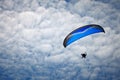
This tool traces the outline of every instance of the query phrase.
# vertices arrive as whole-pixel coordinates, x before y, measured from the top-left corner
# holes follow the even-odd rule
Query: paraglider
[[[87,54],[86,52],[81,54],[82,58],[86,58]]]
[[[77,40],[92,34],[97,33],[104,32],[105,33],[104,29],[99,25],[93,24],[89,24],[91,25],[85,25],[87,26],[80,27],[74,30],[66,36],[65,40],[64,38],[63,46],[66,47]]]

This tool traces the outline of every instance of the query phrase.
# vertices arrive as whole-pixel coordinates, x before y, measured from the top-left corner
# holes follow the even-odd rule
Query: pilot
[[[82,58],[86,58],[87,54],[86,52],[81,54]]]

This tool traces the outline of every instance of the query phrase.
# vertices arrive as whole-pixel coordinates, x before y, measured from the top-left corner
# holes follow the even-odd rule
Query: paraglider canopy
[[[104,32],[105,33],[104,29],[99,25],[93,24],[89,24],[91,25],[85,25],[87,26],[80,27],[74,30],[66,36],[65,40],[64,38],[63,46],[66,47],[77,40],[87,36],[95,33]]]

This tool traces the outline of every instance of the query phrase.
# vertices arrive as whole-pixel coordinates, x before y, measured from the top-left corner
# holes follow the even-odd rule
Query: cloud
[[[112,6],[117,4],[117,0],[113,2],[113,4],[105,3],[101,1],[85,0],[87,1],[77,0],[73,1],[73,0],[68,1],[68,0],[64,1],[64,0],[58,1],[60,0],[56,0],[48,1],[50,0],[42,1],[36,0],[30,1],[22,0],[24,1],[12,0],[9,1],[5,0],[1,0],[0,3],[0,47],[0,80],[9,79],[15,80],[14,79],[22,80],[26,79],[37,80],[63,80],[61,79],[70,80],[82,80],[86,79],[95,80],[108,80],[110,79],[115,80],[119,80],[120,66],[118,65],[120,62],[120,54],[119,56],[120,49],[119,45],[120,41],[119,21],[120,22],[119,8],[113,7]],[[63,47],[63,41],[66,35],[73,30],[81,26],[88,24],[94,24],[92,23],[102,25],[105,30],[105,34],[101,33],[88,36],[77,41],[72,44],[66,48]],[[81,59],[81,53],[87,52],[87,59]]]
[[[118,9],[120,9],[119,2],[120,4],[120,1],[118,0],[109,0],[111,1],[105,0],[95,0],[98,1],[109,4],[115,8]]]

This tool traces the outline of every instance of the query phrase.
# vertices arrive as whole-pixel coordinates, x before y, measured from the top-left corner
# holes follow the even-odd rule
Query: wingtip
[[[104,34],[105,32],[105,30],[103,29]]]
[[[63,44],[64,48],[66,48],[66,46],[67,45]]]

